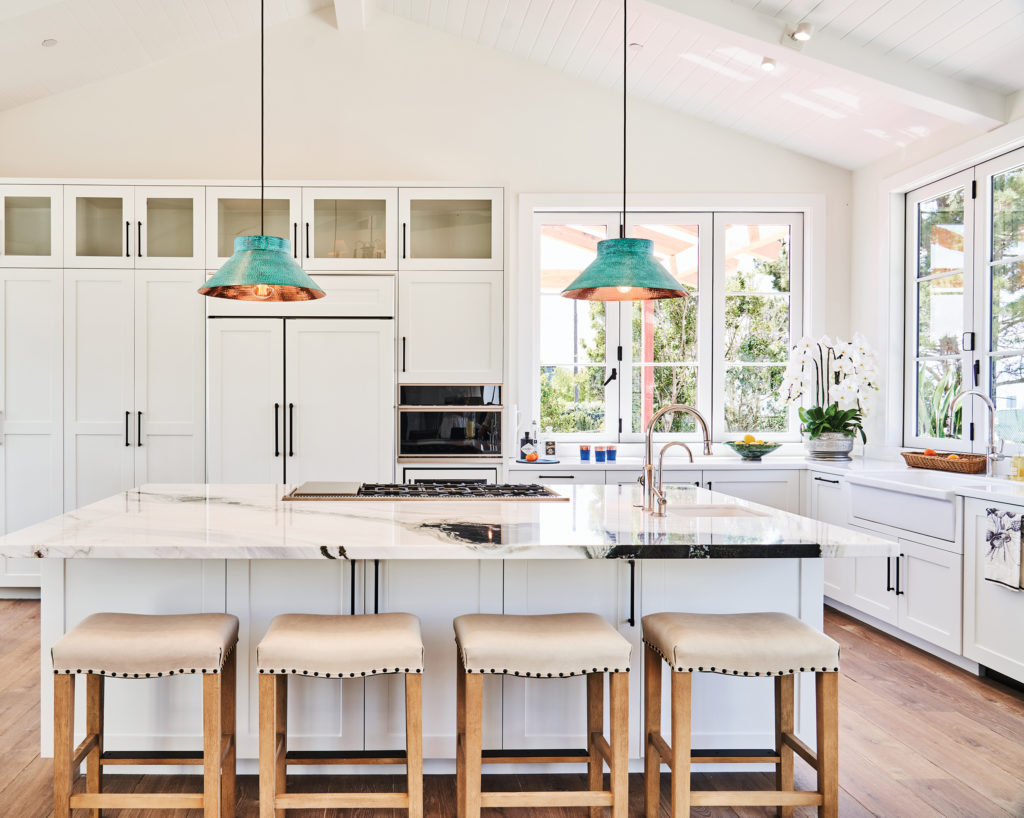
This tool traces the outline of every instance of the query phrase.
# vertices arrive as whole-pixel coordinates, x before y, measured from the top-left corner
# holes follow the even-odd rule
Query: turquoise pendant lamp
[[[202,295],[238,300],[259,301],[301,301],[321,298],[326,294],[293,258],[290,240],[280,237],[264,235],[264,126],[264,0],[260,4],[260,154],[261,158],[260,235],[235,237],[234,242],[234,253],[228,260],[198,291]]]
[[[560,294],[569,299],[599,301],[633,301],[685,297],[687,293],[678,282],[655,257],[651,240],[625,237],[626,198],[627,185],[626,180],[627,95],[626,74],[628,51],[628,31],[627,0],[623,0],[623,192],[622,221],[619,238],[600,241],[597,246],[597,258]]]

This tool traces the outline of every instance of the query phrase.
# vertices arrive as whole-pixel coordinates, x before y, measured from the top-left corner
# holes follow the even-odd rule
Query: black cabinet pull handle
[[[310,223],[306,221],[305,226],[305,256],[307,259],[310,258]]]
[[[129,435],[129,427],[130,411],[126,410],[125,415],[125,446],[128,447],[130,446]]]
[[[130,257],[130,221],[126,221],[125,224],[125,257]]]
[[[298,224],[296,221],[293,225],[293,257],[298,259]]]
[[[539,479],[559,479],[563,478],[574,479],[574,475],[570,474],[548,475],[541,474],[536,476]]]
[[[379,559],[374,559],[374,612],[375,614],[379,613]]]
[[[891,579],[891,557],[886,557],[886,589],[888,593],[894,590]]]
[[[138,257],[143,257],[142,246],[142,221],[138,221],[137,224],[137,249],[136,247]]]
[[[294,404],[290,402],[288,408],[289,410],[289,450],[288,454],[290,458],[294,456]]]
[[[901,553],[896,559],[896,596],[903,595],[905,592],[901,589],[900,574],[900,559],[906,555]]]
[[[280,457],[279,425],[279,420],[280,404],[275,402],[274,407],[274,457]]]
[[[814,479],[816,481],[833,484],[839,485],[840,481],[835,479],[829,479],[817,476],[815,476]]]
[[[405,222],[403,222],[402,227],[402,257],[404,260],[407,256],[407,244],[406,240],[407,226]]]
[[[403,373],[406,372],[406,337],[402,335],[402,365],[401,370]]]
[[[713,482],[709,481],[706,483],[706,487],[708,491],[711,491],[712,489],[712,483]]]
[[[142,419],[142,411],[137,411],[137,446],[142,447],[141,427]]]
[[[628,624],[632,627],[636,627],[635,610],[635,560],[629,560],[630,578],[630,594],[629,613]]]
[[[356,610],[356,574],[355,570],[356,566],[356,561],[350,561],[350,614],[355,616]]]

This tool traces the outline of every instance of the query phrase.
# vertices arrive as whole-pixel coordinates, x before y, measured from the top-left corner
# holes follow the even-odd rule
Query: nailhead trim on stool
[[[675,667],[664,653],[655,646],[646,640],[642,643],[657,654],[677,672],[709,672],[727,675],[741,675],[741,671],[711,667],[707,668],[701,667]],[[812,666],[786,670],[757,672],[751,673],[747,671],[742,672],[742,676],[772,676],[789,675],[798,672],[838,672],[839,668],[822,667],[818,668]]]
[[[102,669],[97,670],[89,669],[77,669],[73,671],[67,669],[63,671],[63,675],[78,674],[92,674],[117,678],[159,678],[164,676],[183,675],[187,673],[216,674],[220,673],[220,668],[198,669],[193,668],[188,670],[183,669],[162,671],[154,673],[124,673],[120,674]],[[234,650],[235,645],[231,645],[222,657],[222,668]],[[54,669],[54,675],[61,675],[62,671]]]
[[[372,669],[368,672],[361,672],[357,674],[353,672],[347,673],[325,673],[321,674],[317,671],[310,672],[309,670],[301,669],[283,669],[278,670],[272,669],[259,669],[260,674],[288,675],[289,674],[298,675],[298,674],[317,677],[321,676],[324,678],[350,678],[358,676],[381,674],[410,673],[423,674],[423,668],[396,668],[392,669],[388,668]]]

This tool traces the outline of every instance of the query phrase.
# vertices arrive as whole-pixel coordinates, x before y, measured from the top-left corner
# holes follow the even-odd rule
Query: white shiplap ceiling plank
[[[666,45],[664,57],[659,61],[658,74],[655,78],[654,67],[649,71],[651,82],[651,86],[648,97],[651,101],[663,105],[668,97],[679,84],[681,70],[679,56],[683,52],[691,50],[697,45],[700,35],[681,27],[674,35],[672,40]]]
[[[447,18],[449,7],[449,0],[429,0],[427,15],[427,24],[438,29],[444,29]]]
[[[544,26],[538,33],[528,57],[542,64],[549,64],[554,50],[565,29],[575,17],[576,0],[553,0],[551,7],[545,19]]]
[[[474,42],[479,42],[480,36],[487,11],[489,3],[485,0],[472,0],[467,8],[463,24],[462,36],[467,39]]]
[[[448,0],[446,15],[442,28],[449,33],[458,36],[462,34],[468,12],[470,0]]]
[[[585,22],[591,19],[601,5],[601,0],[575,0],[570,18],[560,27],[558,35],[550,50],[546,64],[557,70],[564,70],[565,66],[579,42],[585,27]]]
[[[581,33],[562,69],[567,73],[573,76],[581,76],[584,68],[594,51],[605,36],[611,39],[611,32],[617,29],[621,29],[621,15],[615,3],[600,2],[584,25]]]
[[[527,10],[516,36],[511,49],[512,53],[523,58],[528,58],[532,52],[538,37],[555,5],[554,0],[530,0]]]
[[[494,47],[500,34],[502,22],[508,9],[510,0],[487,0],[487,5],[477,40],[480,44],[489,47]]]
[[[525,21],[531,0],[509,0],[508,8],[502,20],[496,45],[497,49],[512,53],[517,38]]]

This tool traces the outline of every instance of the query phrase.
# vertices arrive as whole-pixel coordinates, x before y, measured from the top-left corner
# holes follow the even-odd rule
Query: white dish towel
[[[1016,591],[1022,590],[1021,555],[1021,515],[994,508],[987,508],[988,524],[986,539],[988,547],[984,555],[984,576],[986,580],[997,583]]]

